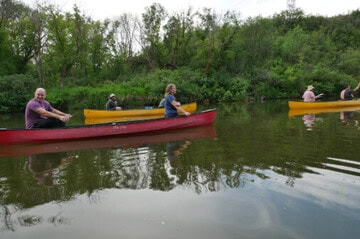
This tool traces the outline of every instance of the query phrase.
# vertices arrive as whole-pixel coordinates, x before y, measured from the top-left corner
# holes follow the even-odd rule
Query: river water
[[[360,112],[338,112],[292,115],[284,101],[262,103],[221,105],[211,106],[219,111],[214,126],[132,137],[56,143],[32,146],[0,146],[0,238],[55,238],[182,238],[314,238],[318,239],[357,238],[360,233],[360,160],[358,151],[360,147]],[[23,114],[0,115],[0,128],[23,127]],[[71,124],[82,124],[84,120],[81,111],[74,114]],[[210,108],[201,105],[200,109]]]

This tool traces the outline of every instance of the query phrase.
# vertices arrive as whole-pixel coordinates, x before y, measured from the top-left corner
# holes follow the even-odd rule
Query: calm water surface
[[[55,238],[182,238],[317,238],[357,238],[360,233],[360,132],[358,123],[360,112],[340,114],[340,112],[290,116],[286,102],[268,102],[264,103],[223,105],[216,106],[218,113],[214,126],[134,137],[56,143],[32,146],[0,146],[0,238]],[[0,127],[23,127],[23,115],[0,115]],[[84,120],[80,111],[75,114],[71,124],[82,124]]]

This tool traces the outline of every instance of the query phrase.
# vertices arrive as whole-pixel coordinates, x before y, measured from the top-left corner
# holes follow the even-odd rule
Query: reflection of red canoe
[[[123,137],[125,136],[113,137],[109,137],[97,139],[56,142],[48,143],[16,145],[2,145],[0,151],[0,157],[10,157],[32,155],[46,153],[64,152],[77,150],[103,148],[118,148],[137,147],[142,145],[166,142],[207,138],[216,138],[216,133],[214,128],[211,124],[207,126],[204,126],[179,130],[174,130],[152,134]]]
[[[193,114],[189,116],[183,116],[167,119],[162,118],[160,119],[155,119],[136,121],[120,122],[101,124],[75,126],[71,126],[63,128],[47,129],[0,129],[0,144],[15,144],[36,143],[54,141],[59,141],[83,139],[86,139],[113,136],[127,136],[136,134],[153,133],[159,131],[164,131],[188,128],[198,126],[210,125],[215,121],[216,115],[216,110],[208,110],[202,112]]]

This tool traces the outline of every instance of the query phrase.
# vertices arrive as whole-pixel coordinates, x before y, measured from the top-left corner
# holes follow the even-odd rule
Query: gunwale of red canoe
[[[201,112],[192,114],[189,116],[182,116],[166,119],[164,118],[122,122],[118,122],[98,124],[88,125],[71,126],[63,128],[47,129],[0,129],[0,144],[18,144],[42,142],[81,139],[102,137],[140,134],[153,132],[187,128],[208,125],[214,123],[217,112],[215,108]]]

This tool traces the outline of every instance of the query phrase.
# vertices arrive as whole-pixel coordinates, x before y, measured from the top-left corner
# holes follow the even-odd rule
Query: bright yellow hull
[[[293,116],[309,114],[331,113],[342,112],[349,112],[358,111],[360,110],[360,106],[350,106],[348,107],[341,107],[323,108],[316,108],[310,109],[312,108],[306,109],[290,109],[288,113],[288,116],[292,117]]]
[[[334,108],[349,107],[360,106],[360,100],[350,100],[346,101],[340,100],[338,101],[318,102],[304,102],[292,101],[288,101],[289,108],[292,110],[293,109],[315,109]]]
[[[157,116],[162,117],[160,116],[165,114],[164,113],[165,109],[163,108],[155,108],[151,109],[142,109],[126,110],[112,111],[102,110],[84,109],[84,117],[87,118],[104,118],[119,117],[117,118],[125,117],[146,116]],[[182,105],[182,107],[185,111],[190,112],[195,112],[197,108],[197,104],[195,103],[189,103],[191,104],[186,104]]]
[[[149,115],[147,116],[133,116],[115,117],[97,118],[85,118],[85,123],[86,125],[91,124],[100,124],[105,123],[120,122],[133,121],[142,120],[155,119],[160,118],[164,118],[164,115]]]

